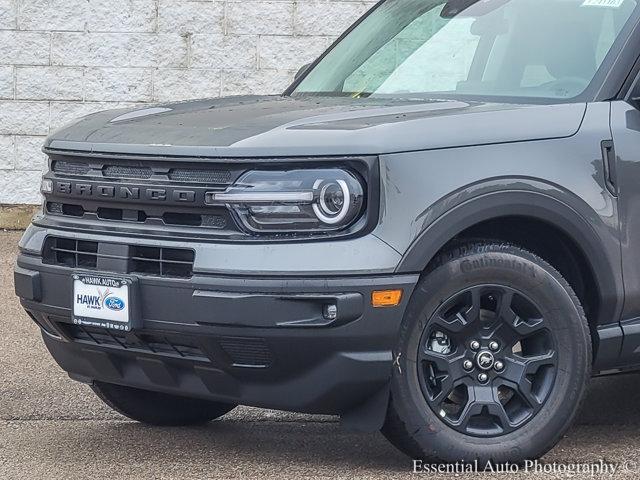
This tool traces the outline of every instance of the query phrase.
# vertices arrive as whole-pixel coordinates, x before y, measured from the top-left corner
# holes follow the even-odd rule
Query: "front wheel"
[[[499,243],[480,242],[461,245],[440,256],[422,279],[412,297],[401,329],[391,387],[391,400],[383,432],[392,443],[413,458],[437,462],[471,461],[505,463],[538,458],[554,446],[571,424],[590,377],[591,343],[588,325],[579,301],[570,286],[554,268],[538,257],[518,247]]]
[[[101,382],[95,382],[91,388],[101,400],[114,410],[129,418],[142,423],[160,426],[182,426],[202,424],[220,417],[236,407],[232,404],[215,402],[172,395]]]

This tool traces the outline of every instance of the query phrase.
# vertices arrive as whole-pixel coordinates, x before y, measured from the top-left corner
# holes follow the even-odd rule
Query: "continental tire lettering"
[[[533,278],[536,278],[535,268],[531,265],[517,260],[491,257],[479,257],[481,258],[470,259],[466,259],[461,262],[460,265],[461,272],[466,273],[483,268],[508,268],[525,274]]]

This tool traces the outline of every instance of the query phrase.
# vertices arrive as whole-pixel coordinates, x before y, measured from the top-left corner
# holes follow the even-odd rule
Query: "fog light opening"
[[[323,307],[323,315],[324,319],[331,321],[336,320],[338,315],[338,312],[337,305],[333,304],[328,304]]]

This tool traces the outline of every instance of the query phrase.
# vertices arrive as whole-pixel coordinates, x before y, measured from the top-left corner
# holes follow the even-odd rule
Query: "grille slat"
[[[211,184],[230,184],[231,180],[231,172],[222,170],[207,170],[185,169],[171,169],[168,176],[170,180],[180,182],[204,183]]]
[[[52,163],[52,168],[55,172],[68,175],[84,175],[88,174],[91,169],[90,165],[87,163],[74,162],[60,161],[56,161]]]
[[[163,263],[177,264],[184,265],[190,265],[193,263],[188,261],[169,260],[163,259],[162,262]],[[159,261],[157,259],[153,259],[138,257],[131,257],[131,259],[135,261],[148,262],[155,262]]]
[[[219,168],[191,168],[181,167],[168,169],[162,166],[129,165],[123,164],[113,164],[108,161],[93,167],[89,162],[57,160],[51,163],[53,172],[63,175],[85,176],[94,178],[134,179],[147,180],[154,176],[174,182],[219,185],[230,185],[234,174],[229,170]]]
[[[166,225],[190,227],[204,227],[214,229],[222,229],[226,228],[228,223],[224,216],[207,214],[166,212],[161,215],[153,216],[155,215],[143,210],[99,207],[93,212],[86,210],[82,206],[56,202],[47,202],[46,206],[48,214],[82,218],[89,214],[94,216],[101,220],[114,221],[124,221],[130,223],[136,223],[143,224],[150,220],[158,220],[162,222]]]
[[[274,353],[263,338],[249,337],[222,337],[212,336],[205,339],[193,337],[182,334],[178,337],[166,333],[143,331],[125,333],[96,327],[85,327],[58,320],[55,325],[68,337],[77,342],[104,347],[130,351],[136,351],[175,358],[213,362],[219,364],[224,361],[234,367],[249,368],[268,368],[274,365]],[[208,349],[201,347],[203,341],[216,342],[229,358],[225,360],[219,356],[214,357],[207,353]]]
[[[202,361],[211,361],[196,343],[196,341],[181,336],[179,341],[176,339],[172,340],[169,336],[143,333],[134,333],[125,334],[96,327],[85,327],[59,322],[58,326],[67,336],[76,341],[88,344],[131,351],[136,351],[186,359]]]
[[[104,177],[109,178],[142,179],[148,179],[152,177],[154,172],[150,167],[134,167],[115,165],[104,166],[102,170]]]
[[[162,247],[149,247],[131,246],[125,249],[129,255],[119,255],[111,253],[101,253],[100,242],[93,242],[55,237],[48,237],[45,243],[43,253],[43,263],[57,265],[73,268],[80,268],[117,273],[123,273],[142,274],[168,277],[189,278],[193,275],[193,266],[195,258],[195,251],[187,249],[178,249]],[[126,260],[127,268],[122,271],[115,271],[99,267],[99,259],[112,260]]]
[[[272,365],[272,354],[265,341],[260,338],[247,338],[223,337],[219,342],[221,348],[230,358],[234,366],[260,368],[266,368]]]

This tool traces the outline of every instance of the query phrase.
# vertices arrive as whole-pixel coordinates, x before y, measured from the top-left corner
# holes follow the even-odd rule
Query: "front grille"
[[[91,168],[89,164],[85,163],[62,161],[55,161],[52,167],[55,172],[66,175],[84,175],[88,174]]]
[[[228,355],[234,366],[261,368],[265,368],[271,365],[272,361],[272,356],[270,350],[263,339],[259,338],[225,337],[219,341],[220,346],[224,352]]]
[[[169,179],[174,181],[195,183],[216,184],[222,184],[226,185],[230,184],[232,179],[230,171],[216,170],[201,170],[177,168],[170,170],[168,175]]]
[[[117,163],[112,160],[106,160],[98,163],[78,160],[53,160],[51,167],[53,172],[62,176],[87,177],[87,179],[111,179],[148,180],[154,178],[161,182],[166,181],[185,183],[206,184],[210,186],[229,186],[243,169],[222,168],[220,165],[209,168],[204,168],[194,165],[187,167],[177,167],[155,162],[151,162],[151,165],[142,164],[134,161]]]
[[[96,218],[101,220],[147,224],[155,223],[161,225],[196,227],[203,227],[220,230],[226,228],[229,223],[229,215],[222,211],[217,214],[205,213],[163,212],[152,209],[147,210],[104,207],[98,207],[93,211],[85,209],[82,205],[57,202],[46,202],[46,211],[51,215],[91,219]]]
[[[58,323],[58,327],[70,338],[77,342],[106,347],[113,347],[124,350],[141,352],[200,361],[209,361],[208,357],[198,345],[196,340],[183,335],[176,337],[172,335],[153,334],[141,332],[137,333],[126,333],[93,327],[87,327],[65,323]]]
[[[103,176],[107,178],[141,179],[149,179],[153,174],[153,170],[148,167],[137,167],[110,165],[103,167]]]
[[[107,272],[148,275],[167,277],[190,278],[193,274],[193,266],[195,258],[195,251],[188,249],[183,249],[116,244],[55,237],[48,237],[44,243],[43,260],[45,264],[57,265],[67,267],[102,271]]]
[[[131,273],[139,273],[159,276],[180,277],[192,277],[193,265],[195,255],[193,250],[180,249],[156,247],[137,247],[131,247]]]
[[[213,336],[197,337],[181,334],[162,333],[146,331],[122,332],[95,327],[88,327],[64,322],[59,319],[54,324],[65,336],[75,342],[120,350],[132,351],[192,360],[212,362],[218,365],[224,364],[240,368],[268,368],[274,364],[273,353],[263,338],[243,337],[221,337]],[[218,348],[206,348],[216,345],[226,354],[227,359],[215,354]]]
[[[97,268],[98,250],[98,242],[82,241],[74,239],[50,238],[45,243],[45,251],[43,256],[45,263],[54,264],[71,268],[84,268],[93,269]]]
[[[107,228],[121,228],[142,233],[153,232],[155,236],[173,226],[175,236],[213,235],[228,238],[233,235],[246,236],[246,232],[236,220],[228,207],[207,205],[205,200],[208,192],[223,191],[235,182],[249,167],[241,163],[204,163],[186,159],[155,159],[135,160],[126,158],[76,157],[68,155],[51,154],[51,171],[45,175],[53,181],[53,192],[46,194],[45,212],[49,215],[64,218],[68,224],[83,225],[92,229],[105,222],[114,223]]]

